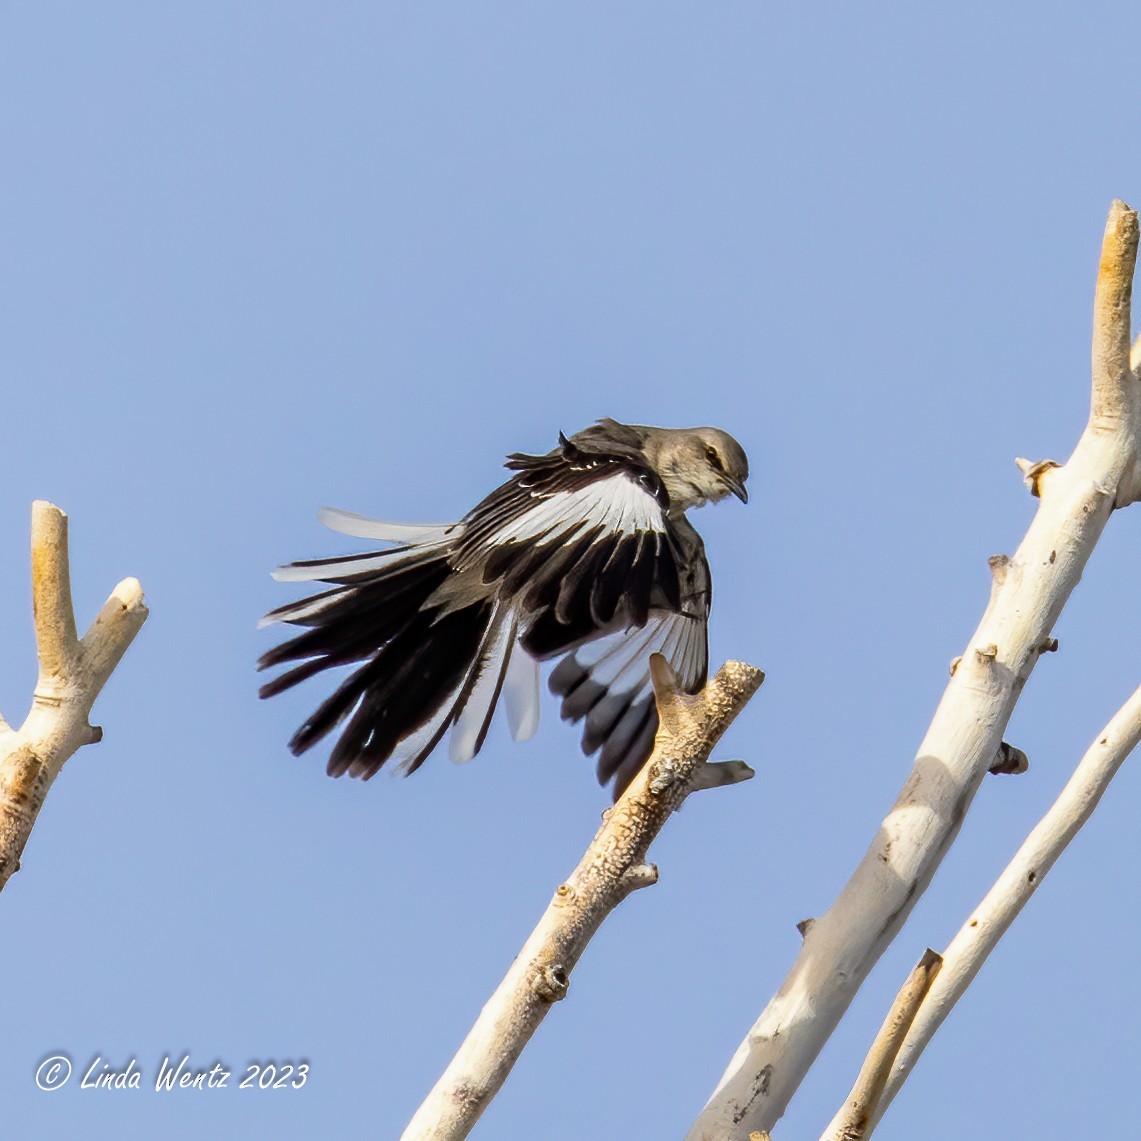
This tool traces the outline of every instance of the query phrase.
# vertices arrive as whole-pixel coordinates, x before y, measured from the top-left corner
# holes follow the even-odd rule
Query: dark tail
[[[296,756],[307,750],[349,718],[328,760],[329,775],[373,776],[399,747],[406,771],[415,771],[461,714],[469,727],[464,746],[472,756],[482,744],[503,681],[515,636],[514,624],[503,617],[493,596],[448,611],[428,601],[450,573],[451,544],[435,542],[346,559],[314,561],[284,569],[279,578],[314,579],[334,584],[333,589],[275,610],[268,617],[308,629],[261,656],[259,670],[299,662],[260,688],[261,697],[272,696],[327,668],[363,662],[295,733],[288,745]]]

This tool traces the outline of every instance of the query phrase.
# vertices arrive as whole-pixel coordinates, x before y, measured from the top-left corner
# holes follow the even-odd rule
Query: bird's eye
[[[716,449],[711,445],[706,445],[705,450],[705,456],[710,465],[715,469],[724,472],[723,464],[720,456]]]

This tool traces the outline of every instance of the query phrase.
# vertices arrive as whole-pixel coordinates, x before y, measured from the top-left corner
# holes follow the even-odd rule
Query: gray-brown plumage
[[[286,581],[321,581],[333,589],[281,607],[266,617],[307,629],[263,655],[258,669],[298,662],[260,689],[266,698],[330,667],[362,662],[294,734],[289,747],[299,755],[346,721],[327,763],[329,774],[369,777],[395,755],[407,773],[416,770],[451,729],[451,757],[465,761],[480,750],[501,697],[516,740],[529,738],[538,725],[538,662],[560,658],[549,679],[565,720],[585,721],[582,748],[589,755],[600,749],[597,777],[620,794],[651,752],[657,720],[647,661],[653,652],[663,652],[689,693],[706,682],[710,575],[701,540],[684,512],[733,493],[747,503],[748,458],[733,437],[714,428],[662,429],[601,420],[542,456],[514,454],[506,465],[516,473],[457,523],[420,526],[387,523],[327,509],[322,521],[346,534],[398,544],[387,551],[289,564],[274,576]]]

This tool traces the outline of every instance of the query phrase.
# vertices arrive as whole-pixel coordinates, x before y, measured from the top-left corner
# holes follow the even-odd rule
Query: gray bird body
[[[515,739],[532,736],[538,724],[538,670],[540,661],[560,659],[549,680],[565,720],[584,720],[583,752],[600,750],[599,782],[614,778],[617,797],[651,752],[657,723],[648,663],[654,651],[666,655],[686,691],[695,692],[706,682],[710,576],[701,538],[685,516],[687,509],[734,494],[746,502],[747,458],[733,437],[714,428],[662,429],[604,420],[568,438],[546,456],[512,455],[506,465],[516,473],[457,523],[419,526],[387,523],[340,511],[323,511],[323,522],[348,534],[398,544],[387,551],[289,564],[274,576],[286,581],[322,581],[333,588],[278,608],[266,618],[308,628],[261,657],[259,669],[298,662],[260,690],[265,698],[330,667],[363,662],[294,734],[289,747],[299,755],[347,720],[329,758],[329,774],[370,777],[392,757],[409,773],[419,767],[450,729],[452,759],[467,760],[480,750],[501,698]]]

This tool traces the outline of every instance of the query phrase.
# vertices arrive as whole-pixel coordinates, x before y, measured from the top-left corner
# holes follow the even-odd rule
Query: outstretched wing
[[[616,799],[641,768],[652,751],[658,720],[648,663],[652,653],[661,653],[674,669],[684,692],[697,692],[707,679],[708,660],[706,615],[653,610],[645,626],[635,630],[619,630],[590,641],[565,656],[553,672],[548,683],[553,694],[562,698],[561,716],[572,723],[584,719],[583,752],[589,755],[600,749],[596,770],[600,784],[615,780],[614,793]]]
[[[648,754],[657,722],[647,670],[650,653],[665,653],[688,689],[701,686],[706,672],[705,625],[709,599],[708,572],[700,540],[686,521],[669,518],[669,498],[656,473],[646,466],[639,429],[604,421],[543,456],[510,456],[514,475],[457,524],[415,526],[380,522],[346,512],[324,511],[323,521],[351,535],[400,544],[391,550],[295,563],[277,573],[282,580],[325,581],[334,589],[280,607],[268,617],[308,628],[261,658],[262,667],[302,661],[261,689],[266,697],[331,666],[365,661],[293,736],[291,748],[300,753],[349,718],[330,759],[330,772],[370,776],[391,756],[400,756],[410,772],[432,752],[450,728],[452,759],[464,761],[479,752],[501,697],[515,738],[530,737],[538,722],[538,662],[565,656],[552,681],[567,717],[586,720],[583,751],[602,749],[598,775],[604,783],[616,774],[619,792]]]
[[[522,631],[521,644],[534,658],[545,659],[561,654],[574,645],[614,629],[645,625],[651,609],[681,610],[684,553],[668,514],[668,497],[654,474],[627,456],[584,450],[562,437],[559,449],[543,457],[513,456],[509,465],[520,473],[487,498],[464,519],[464,533],[452,562],[457,577],[447,590],[458,592],[478,572],[482,587],[492,587],[511,599]]]
[[[461,572],[482,568],[482,584],[493,584],[513,603],[520,631],[520,644],[535,659],[564,658],[551,676],[551,691],[563,698],[562,717],[574,721],[586,718],[582,746],[588,755],[601,749],[597,773],[602,784],[615,777],[619,794],[650,753],[658,721],[649,678],[649,656],[657,651],[667,657],[687,691],[696,691],[706,680],[709,577],[701,540],[686,522],[669,519],[668,499],[655,474],[637,462],[636,452],[621,440],[613,447],[603,432],[594,428],[582,447],[563,439],[559,450],[544,457],[512,457],[519,474],[469,514],[454,565]]]

